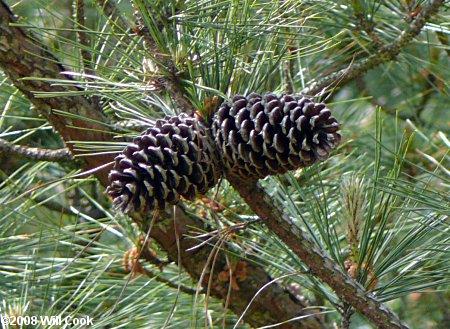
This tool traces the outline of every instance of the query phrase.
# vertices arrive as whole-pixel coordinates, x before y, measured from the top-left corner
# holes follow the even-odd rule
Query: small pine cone
[[[271,175],[281,174],[291,170],[311,165],[317,161],[322,161],[327,159],[329,152],[337,146],[340,141],[339,125],[336,119],[331,116],[331,112],[323,103],[316,103],[305,97],[294,95],[283,95],[279,97],[271,93],[260,95],[253,93],[247,96],[238,95],[234,96],[231,103],[225,102],[220,106],[213,119],[212,129],[216,144],[221,154],[222,162],[227,169],[240,176],[261,178]]]
[[[127,146],[122,153],[115,158],[115,165],[109,176],[110,185],[106,191],[112,198],[115,206],[125,213],[134,212],[144,212],[156,209],[164,209],[167,204],[175,204],[179,201],[181,196],[191,200],[199,193],[205,193],[216,184],[220,174],[216,152],[208,129],[199,121],[185,114],[175,117],[167,117],[162,120],[157,120],[155,125],[134,139],[133,143]]]

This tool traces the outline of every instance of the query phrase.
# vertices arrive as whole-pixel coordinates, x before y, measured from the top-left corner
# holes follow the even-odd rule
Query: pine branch
[[[385,306],[376,300],[375,297],[344,272],[341,267],[321,251],[299,227],[295,225],[287,215],[282,212],[282,207],[258,186],[257,181],[242,180],[237,177],[229,174],[227,178],[231,184],[240,194],[250,207],[272,231],[276,233],[279,237],[309,268],[311,274],[319,278],[333,288],[337,295],[367,317],[370,320],[380,328],[390,329],[397,328],[407,329],[408,327],[404,324]]]
[[[100,123],[108,121],[97,108],[88,100],[82,96],[51,98],[39,98],[35,96],[35,92],[59,92],[80,91],[76,88],[67,86],[54,86],[49,82],[38,78],[53,79],[71,79],[63,74],[65,70],[59,62],[44,46],[37,44],[36,39],[21,27],[14,26],[16,19],[6,4],[1,0],[0,5],[0,67],[13,84],[27,97],[42,116],[46,118],[63,139],[72,154],[78,154],[70,141],[107,141],[112,140],[112,136],[102,131],[104,127]],[[86,169],[93,169],[111,161],[111,156],[87,156],[82,158],[86,165]],[[106,170],[101,170],[97,176],[104,184],[108,183]],[[59,115],[53,110],[62,110],[69,114],[76,115],[70,118],[66,116]],[[23,79],[30,77],[33,79]]]
[[[92,59],[91,52],[87,50],[90,44],[89,38],[85,31],[83,31],[85,24],[84,0],[74,0],[73,5],[73,11],[74,19],[76,23],[78,43],[82,46],[80,50],[83,70],[85,74],[94,74],[91,67]]]
[[[66,148],[55,150],[46,149],[17,145],[13,143],[7,141],[3,139],[0,139],[0,153],[9,156],[18,157],[34,161],[64,162],[69,162],[74,161],[74,158],[68,149]]]
[[[16,87],[29,99],[60,135],[66,143],[75,140],[113,142],[113,134],[102,132],[108,129],[95,122],[107,122],[101,113],[89,100],[81,96],[49,98],[36,98],[33,92],[55,92],[80,91],[75,88],[67,86],[54,86],[47,82],[34,79],[22,79],[26,77],[44,77],[53,79],[70,78],[63,75],[64,68],[53,55],[48,52],[43,45],[38,45],[36,40],[25,30],[19,27],[9,26],[15,22],[13,14],[4,2],[0,0],[0,67]],[[181,259],[181,264],[194,279],[199,279],[207,265],[208,256],[215,252],[213,247],[206,244],[192,252],[186,251],[199,243],[185,237],[194,229],[201,230],[205,229],[204,222],[189,216],[179,207],[177,207],[175,225],[172,217],[167,218],[153,227],[151,235],[168,254],[170,259]],[[301,315],[316,313],[312,310],[305,311],[304,306],[299,300],[295,300],[279,283],[273,283],[266,288],[253,303],[254,307],[247,311],[244,321],[254,326],[261,326],[293,318]],[[241,290],[232,292],[232,299],[227,306],[237,314],[241,314],[259,289],[272,280],[262,266],[249,263],[247,279],[241,283]],[[300,321],[293,322],[279,327],[289,329],[299,328],[308,329],[327,328],[318,317],[312,316]],[[113,160],[113,155],[97,155],[83,158],[88,169],[103,165]],[[215,284],[212,288],[212,295],[223,300],[227,298],[228,284],[223,285]],[[75,115],[92,119],[96,121],[85,121],[55,114],[53,108]],[[101,170],[93,173],[105,187],[108,183],[107,170]],[[218,268],[225,266],[226,262],[224,253],[220,250],[215,264]],[[182,254],[178,257],[176,238],[180,240]],[[134,217],[134,222],[141,222],[142,218]],[[213,282],[218,282],[216,270]],[[82,131],[71,127],[83,127]],[[72,144],[67,143],[73,153]]]
[[[158,84],[162,85],[162,89],[169,93],[169,94],[182,111],[188,113],[193,114],[196,110],[192,103],[187,99],[179,77],[179,72],[167,54],[161,51],[155,41],[150,32],[151,27],[147,26],[141,12],[151,11],[151,9],[144,5],[142,8],[135,4],[136,9],[135,11],[135,15],[137,19],[137,28],[144,41],[148,51],[153,58],[156,71],[161,71],[163,76],[157,79]],[[149,12],[150,16],[153,13]]]
[[[120,13],[114,0],[97,0],[96,2],[98,5],[102,10],[106,17],[107,17],[119,27],[125,31],[126,31],[131,28],[130,24],[128,24],[128,22],[124,20]]]
[[[182,292],[189,295],[193,295],[193,297],[196,293],[196,290],[183,285],[179,285],[176,283],[171,281],[152,271],[147,269],[143,269],[145,275],[156,280],[157,281],[174,289],[178,289]]]
[[[367,14],[365,13],[363,8],[363,4],[359,1],[352,1],[352,6],[359,30],[366,33],[369,37],[376,48],[381,48],[384,44],[384,43],[380,36],[376,33],[375,28],[376,24],[372,21],[367,18]]]
[[[199,241],[189,237],[193,229],[197,228],[208,231],[212,230],[196,219],[188,216],[180,207],[176,207],[175,214],[175,220],[172,215],[165,216],[164,220],[153,227],[149,236],[161,245],[164,250],[168,252],[169,258],[175,260],[180,259],[184,267],[196,281],[202,279],[203,286],[211,282],[210,295],[226,301],[230,283],[220,281],[219,274],[227,264],[225,254],[226,244],[219,250],[211,246],[217,240],[211,240],[198,249]],[[274,282],[266,287],[252,303],[252,307],[247,312],[244,317],[244,321],[255,327],[258,327],[291,319],[303,315],[314,314],[314,310],[303,310],[307,305],[292,296],[281,284]],[[239,283],[239,290],[232,289],[228,307],[239,316],[262,287],[273,280],[262,267],[257,265],[250,260],[246,262],[247,268],[247,278]],[[307,318],[280,326],[279,328],[289,329],[300,328],[326,328],[319,316],[312,316]],[[217,253],[214,265],[206,261],[215,253]],[[179,241],[182,254],[178,258],[177,238]],[[174,221],[177,228],[173,226]]]
[[[81,65],[83,69],[84,74],[91,75],[95,75],[92,67],[92,53],[88,50],[90,46],[90,40],[88,34],[84,30],[86,25],[85,12],[84,10],[85,6],[84,0],[73,0],[73,12],[74,20],[76,24],[77,37],[78,41],[81,46],[80,49]],[[98,96],[93,95],[91,98],[93,103],[95,107],[99,107],[99,100]]]
[[[326,76],[317,79],[310,82],[309,86],[301,91],[301,94],[314,95],[325,89],[332,89],[343,85],[362,75],[372,69],[382,64],[395,60],[398,55],[404,47],[412,41],[421,31],[432,15],[436,14],[445,1],[443,0],[432,0],[403,31],[394,41],[386,45],[369,57],[362,59]]]

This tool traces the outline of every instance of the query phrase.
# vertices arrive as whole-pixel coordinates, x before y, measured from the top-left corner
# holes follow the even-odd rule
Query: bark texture
[[[60,135],[72,153],[77,155],[72,142],[77,141],[108,141],[112,140],[112,135],[104,131],[105,127],[102,123],[107,123],[106,117],[85,98],[81,96],[37,98],[35,92],[56,92],[79,91],[78,89],[53,85],[51,81],[39,80],[37,79],[71,79],[62,73],[64,69],[57,59],[42,45],[22,28],[9,26],[15,22],[15,18],[9,8],[1,1],[0,6],[0,67],[17,88],[27,97],[42,116],[46,118],[49,122]],[[107,155],[82,157],[87,169],[92,169],[110,162],[111,158]],[[107,170],[98,171],[97,176],[102,183],[107,184]],[[55,110],[65,111],[67,115],[56,114]]]

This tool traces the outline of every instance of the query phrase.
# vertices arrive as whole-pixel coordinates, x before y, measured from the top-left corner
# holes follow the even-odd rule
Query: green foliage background
[[[281,176],[266,179],[262,183],[267,192],[284,204],[285,210],[342,268],[349,259],[358,264],[357,281],[370,288],[413,328],[449,328],[449,303],[450,129],[449,94],[450,60],[448,4],[433,21],[425,26],[421,35],[403,50],[396,60],[372,70],[341,88],[324,95],[342,126],[343,143],[327,162]],[[180,111],[169,94],[158,89],[158,82],[169,75],[169,64],[175,66],[186,98],[208,119],[207,100],[215,96],[226,98],[236,93],[301,91],[313,80],[376,53],[380,45],[392,42],[408,23],[408,16],[429,1],[262,1],[157,1],[132,1],[148,26],[158,51],[150,53],[134,30],[133,8],[125,1],[118,3],[127,27],[104,15],[97,1],[85,1],[86,24],[79,26],[74,19],[71,1],[27,1],[7,1],[20,18],[19,23],[44,42],[63,63],[75,80],[54,80],[54,84],[75,84],[83,89],[83,94],[99,102],[111,121],[106,124],[116,127],[128,119],[134,124],[117,130],[117,136],[132,137],[157,118]],[[93,316],[96,328],[159,328],[234,327],[238,317],[223,309],[222,302],[195,293],[198,285],[171,262],[162,270],[151,264],[144,264],[149,274],[134,277],[124,269],[124,254],[135,246],[141,234],[128,218],[114,211],[97,182],[91,178],[70,178],[78,170],[75,163],[32,162],[0,153],[0,311],[8,314]],[[256,258],[274,278],[285,276],[283,283],[297,288],[309,299],[321,303],[329,324],[342,321],[337,307],[341,302],[330,289],[311,276],[298,274],[305,268],[301,261],[271,232],[262,225],[227,183],[223,182],[208,195],[218,199],[226,209],[217,214],[198,202],[185,204],[190,212],[217,229],[248,222],[247,228],[235,233],[230,240],[232,257]],[[0,72],[0,138],[19,144],[45,148],[64,147],[49,124],[32,110],[28,102]],[[125,143],[112,144],[78,143],[75,147],[92,154],[119,151]],[[352,328],[369,328],[367,321],[357,315],[352,318]],[[356,243],[348,228],[356,223],[359,227]],[[81,43],[77,32],[82,32],[89,40],[88,44]],[[150,246],[164,260],[166,255],[155,245]],[[39,97],[58,97],[47,92]],[[359,206],[358,211],[351,211],[355,201]],[[374,31],[363,28],[373,23]]]

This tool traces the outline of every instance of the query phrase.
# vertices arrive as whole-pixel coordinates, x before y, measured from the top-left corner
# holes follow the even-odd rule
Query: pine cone
[[[167,117],[163,120],[157,120],[155,125],[134,139],[133,143],[127,146],[122,153],[115,158],[115,165],[109,176],[110,185],[106,191],[113,199],[114,205],[125,213],[136,211],[141,212],[165,208],[166,204],[175,204],[179,201],[181,196],[187,199],[192,199],[199,193],[205,193],[216,184],[220,174],[218,170],[218,158],[208,130],[201,122],[184,114],[177,117]]]
[[[271,175],[281,174],[287,171],[311,165],[318,160],[322,161],[327,159],[329,153],[340,142],[339,125],[336,119],[331,116],[331,112],[323,103],[316,103],[305,97],[294,95],[283,95],[279,97],[271,93],[260,95],[253,93],[247,96],[238,95],[234,96],[231,103],[225,102],[220,106],[213,119],[212,129],[217,148],[219,149],[224,166],[239,176],[261,178]]]

